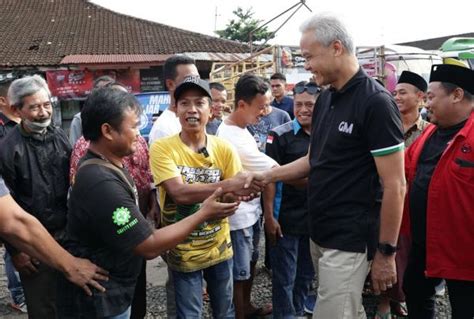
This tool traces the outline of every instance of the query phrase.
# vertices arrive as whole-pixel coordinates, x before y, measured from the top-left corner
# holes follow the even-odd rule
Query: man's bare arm
[[[404,171],[404,151],[400,151],[389,155],[374,158],[379,176],[383,187],[383,196],[381,208],[381,216],[379,241],[396,245],[403,211],[404,200],[406,188],[406,183]]]
[[[383,196],[380,217],[381,215],[379,241],[381,243],[387,243],[396,246],[400,227],[403,209],[406,186],[404,170],[404,152],[400,151],[389,155],[378,157],[374,157],[377,170],[379,176],[383,187]],[[389,256],[384,256],[377,250],[372,267],[372,281],[375,293],[379,293],[380,291],[384,291],[397,281],[396,276],[395,255]]]
[[[172,178],[163,182],[162,185],[169,196],[178,204],[191,204],[203,202],[208,197],[218,188],[222,188],[222,194],[231,193],[244,196],[260,193],[261,188],[256,183],[252,183],[253,178],[253,174],[248,172],[241,172],[229,179],[224,180],[217,183],[205,183],[187,184],[183,182],[181,177]]]
[[[84,259],[74,257],[61,247],[51,236],[36,218],[25,212],[16,203],[10,195],[0,196],[0,234],[10,243],[29,255],[63,272],[68,280],[79,286],[85,290],[87,294],[92,295],[88,285],[105,292],[105,289],[95,280],[107,280],[107,272],[89,261]]]
[[[308,183],[308,179],[306,176],[305,178],[301,178],[296,180],[288,180],[284,182],[284,183],[292,186],[299,189],[304,189],[307,187]]]
[[[287,181],[292,181],[304,178],[308,176],[310,171],[309,154],[308,150],[308,154],[303,157],[288,164],[281,166],[273,167],[272,169],[262,173],[260,177],[265,184],[280,181],[284,182]]]
[[[268,238],[271,245],[275,245],[279,238],[283,236],[280,225],[274,217],[274,202],[276,191],[276,183],[269,183],[265,188],[263,192],[264,214],[264,228]]]
[[[147,259],[153,259],[182,242],[194,230],[198,227],[198,225],[208,220],[221,219],[231,215],[235,212],[240,202],[226,203],[217,202],[217,200],[222,194],[222,189],[218,188],[211,196],[206,199],[200,209],[195,213],[173,224],[154,231],[149,237],[137,246],[135,247],[134,252],[138,255],[145,257]]]

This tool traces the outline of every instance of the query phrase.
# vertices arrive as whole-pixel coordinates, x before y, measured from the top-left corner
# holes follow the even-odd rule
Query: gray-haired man
[[[69,183],[68,173],[71,148],[66,135],[62,129],[54,127],[51,123],[53,109],[50,97],[50,92],[45,81],[37,75],[14,80],[11,84],[8,93],[9,102],[21,119],[21,123],[3,140],[0,152],[0,172],[14,199],[23,209],[36,217],[55,239],[59,239],[65,225],[67,208],[66,200]],[[54,318],[56,314],[55,303],[56,293],[56,271],[26,254],[7,246],[7,248],[12,255],[13,263],[19,272],[23,285],[30,318]]]
[[[370,267],[369,260],[373,259],[372,266],[372,282],[376,293],[384,291],[396,282],[395,253],[402,213],[405,188],[403,153],[404,143],[400,115],[394,100],[380,85],[366,75],[358,64],[350,34],[338,19],[328,16],[316,15],[305,22],[301,28],[302,36],[300,42],[302,55],[305,59],[305,69],[314,74],[316,83],[321,86],[330,85],[331,89],[322,92],[315,105],[313,115],[310,149],[306,156],[264,174],[264,182],[285,181],[308,177],[308,201],[311,238],[315,244],[319,284],[318,295],[314,318],[366,318],[362,305],[361,295],[365,279]]]

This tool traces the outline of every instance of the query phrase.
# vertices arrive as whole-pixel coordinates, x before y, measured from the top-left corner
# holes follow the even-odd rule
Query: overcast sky
[[[313,13],[324,12],[334,13],[343,20],[355,39],[356,45],[390,44],[443,36],[470,32],[474,32],[474,0],[462,0],[446,2],[439,2],[424,0],[362,0],[358,1],[350,0],[328,0],[322,1],[306,0],[306,4],[312,9]],[[239,6],[245,9],[252,7],[256,18],[266,22],[298,2],[294,0],[173,0],[91,0],[97,4],[106,8],[133,16],[205,34],[212,35],[215,29],[223,29],[233,16],[232,11]],[[298,30],[301,23],[312,14],[303,6],[277,34],[277,37],[270,43],[289,45],[298,45],[300,34]],[[291,13],[288,13],[268,26],[270,31],[276,30]]]

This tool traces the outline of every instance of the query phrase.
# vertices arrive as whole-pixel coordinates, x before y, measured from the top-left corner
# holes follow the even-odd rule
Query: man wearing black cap
[[[423,102],[426,91],[428,86],[425,80],[419,75],[409,71],[403,71],[399,79],[396,87],[393,93],[396,102],[401,114],[404,131],[405,146],[407,147],[412,144],[415,139],[419,136],[429,123],[425,121],[421,118],[419,110]]]
[[[474,87],[474,71],[454,65],[434,65],[431,72],[428,93],[427,109],[433,124],[426,129],[407,151],[405,167],[409,189],[405,206],[401,234],[411,234],[412,245],[404,280],[404,286],[410,318],[434,318],[434,306],[435,287],[444,278],[447,283],[452,311],[452,318],[474,318],[474,308],[471,303],[474,299],[474,214],[474,202],[471,197],[474,192],[474,116],[472,110]]]
[[[200,206],[203,200],[219,187],[226,193],[242,194],[246,192],[250,195],[252,187],[242,193],[248,180],[252,180],[251,174],[238,173],[242,168],[239,158],[232,146],[220,138],[205,133],[206,125],[210,116],[211,94],[208,83],[196,77],[187,77],[174,91],[178,117],[182,128],[180,133],[166,138],[160,139],[153,143],[150,150],[151,168],[155,182],[159,188],[162,224],[169,225],[193,214]],[[202,297],[203,277],[206,280],[214,318],[234,318],[233,298],[232,259],[233,254],[228,219],[224,218],[200,224],[183,242],[167,253],[167,263],[171,270],[175,293],[177,318],[201,318],[203,303]],[[259,188],[252,191],[257,192]]]

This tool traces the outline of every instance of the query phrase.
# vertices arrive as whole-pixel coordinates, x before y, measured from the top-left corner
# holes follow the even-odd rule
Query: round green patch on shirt
[[[115,210],[112,217],[114,224],[116,224],[118,226],[122,226],[126,225],[129,221],[131,216],[131,214],[128,208],[122,207],[120,207]]]

